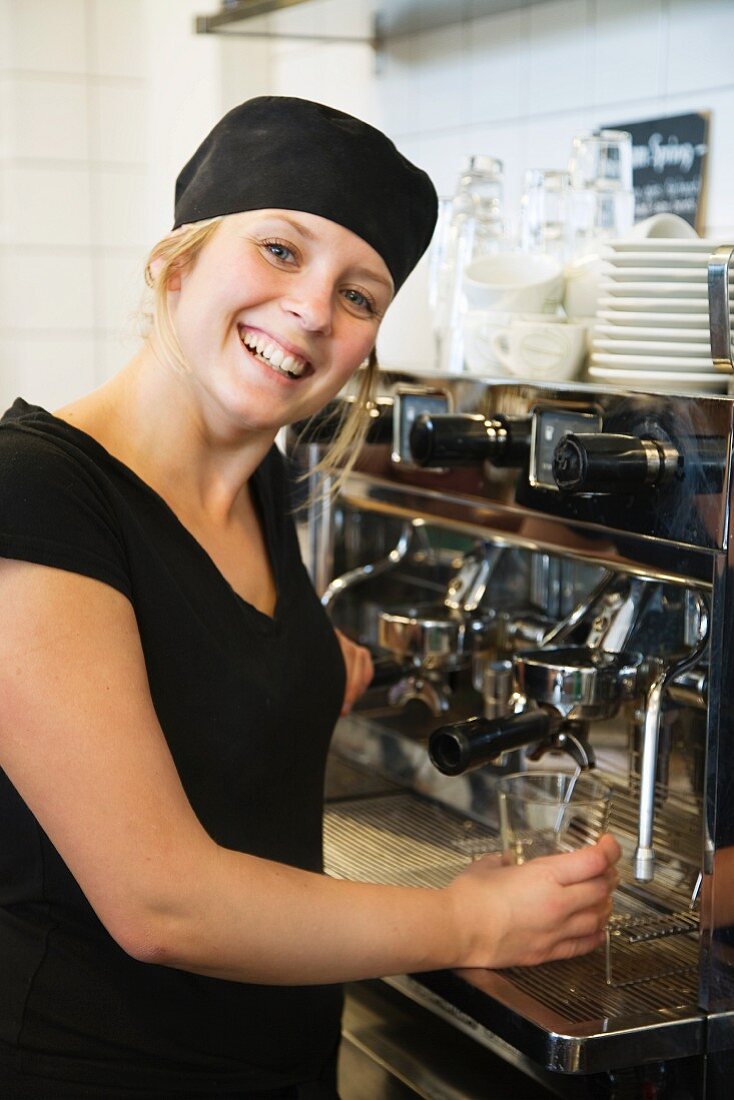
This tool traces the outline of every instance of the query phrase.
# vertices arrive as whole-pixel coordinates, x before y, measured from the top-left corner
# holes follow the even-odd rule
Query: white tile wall
[[[529,40],[530,24],[528,8],[472,21],[469,25],[469,52],[468,61],[469,83],[469,121],[474,124],[521,118],[528,111],[528,82],[523,63],[523,46]]]
[[[21,396],[31,403],[38,404],[52,411],[90,390],[97,384],[95,366],[95,343],[92,337],[55,335],[23,339],[9,340],[7,354],[12,364],[12,384],[14,392],[7,393],[6,407],[15,396]]]
[[[58,251],[4,249],[0,256],[0,328],[18,330],[17,336],[23,332],[40,333],[46,330],[86,330],[91,334],[95,324],[93,295],[92,261],[88,253],[68,254]]]
[[[9,67],[14,70],[50,73],[85,73],[87,65],[86,15],[85,0],[11,0],[9,7],[8,31]]]
[[[89,175],[85,167],[60,167],[41,165],[30,167],[17,167],[10,161],[4,173],[4,193],[1,205],[7,210],[8,243],[53,246],[74,246],[90,244],[90,198]]]
[[[102,254],[95,266],[96,286],[98,296],[97,309],[97,322],[104,330],[117,336],[135,333],[141,298],[144,289],[143,274],[145,259],[143,252],[131,253],[122,255]]]
[[[97,83],[93,88],[90,98],[93,119],[91,153],[93,159],[107,162],[144,165],[147,157],[147,122],[148,90],[141,81],[138,85],[118,83]]]
[[[468,53],[468,34],[466,24],[460,23],[449,27],[420,33],[416,37],[416,56],[421,62],[415,66],[413,79],[415,91],[412,96],[414,107],[414,119],[413,128],[423,132],[429,132],[469,123],[469,71],[464,61]]]
[[[723,83],[733,84],[731,46],[734,35],[734,4],[729,0],[669,0],[669,49],[665,92],[672,94],[679,94],[690,90],[714,88]]]
[[[589,99],[591,55],[591,37],[589,30],[591,15],[590,0],[555,0],[551,3],[542,3],[530,8],[529,69],[528,110],[531,115],[562,110],[576,110]]]
[[[92,6],[90,24],[91,58],[90,72],[110,77],[132,77],[141,78],[147,76],[148,66],[148,43],[143,0],[91,0]]]
[[[87,91],[84,77],[76,76],[64,79],[5,74],[0,76],[0,146],[3,156],[33,160],[58,160],[85,161],[89,155],[88,138]]]
[[[596,0],[594,33],[591,43],[591,102],[600,106],[627,100],[632,104],[659,95],[662,90],[667,40],[663,15],[662,0]]]
[[[153,243],[146,231],[147,223],[148,180],[145,168],[126,167],[122,169],[100,168],[92,171],[92,236],[96,245],[114,248],[139,246],[142,250]]]

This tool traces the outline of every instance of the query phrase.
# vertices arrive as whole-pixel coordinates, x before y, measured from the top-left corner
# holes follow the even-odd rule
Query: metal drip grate
[[[629,1016],[696,1005],[698,952],[696,918],[690,913],[660,914],[636,899],[620,896],[610,935],[612,958],[602,949],[578,959],[500,972],[503,978],[547,1008],[557,1012],[568,1025]],[[498,849],[498,837],[489,829],[408,792],[329,805],[325,817],[325,863],[327,872],[339,878],[399,885],[440,887],[448,883],[473,857]]]
[[[499,848],[497,837],[485,826],[463,818],[413,795],[400,793],[377,798],[330,805],[325,814],[324,836],[326,871],[335,877],[397,885],[439,887],[447,884],[474,858]]]

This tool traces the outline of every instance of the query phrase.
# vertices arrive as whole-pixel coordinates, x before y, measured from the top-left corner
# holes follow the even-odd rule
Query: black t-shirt
[[[280,454],[273,447],[253,477],[254,496],[260,510],[279,595],[275,615],[269,619],[237,595],[203,549],[157,493],[86,434],[19,399],[0,422],[0,555],[70,570],[110,584],[130,599],[137,618],[153,703],[188,798],[202,825],[219,845],[318,872],[322,869],[322,792],[326,752],[344,691],[344,668],[337,641],[301,562]],[[341,992],[338,986],[270,987],[214,979],[133,960],[109,937],[52,844],[4,774],[0,773],[0,1057],[48,1077],[159,1090],[185,1089],[214,1097],[221,1090],[274,1088],[313,1078],[338,1041]]]

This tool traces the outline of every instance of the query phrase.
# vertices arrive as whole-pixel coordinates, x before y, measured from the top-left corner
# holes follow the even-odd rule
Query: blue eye
[[[266,241],[265,244],[267,251],[278,260],[287,261],[294,258],[293,251],[283,243],[276,241]]]
[[[344,291],[344,295],[347,300],[359,309],[371,314],[375,312],[374,303],[363,293],[355,289],[349,289]]]

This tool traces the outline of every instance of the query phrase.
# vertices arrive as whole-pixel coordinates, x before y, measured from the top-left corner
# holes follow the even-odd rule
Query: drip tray
[[[703,1016],[697,1005],[698,942],[690,921],[678,920],[684,935],[669,934],[676,922],[634,898],[620,894],[612,926],[620,928],[664,926],[666,934],[627,936],[614,961],[611,985],[608,954],[602,949],[580,959],[501,971],[479,970],[436,972],[393,980],[403,991],[495,1050],[503,1042],[548,1069],[566,1073],[593,1073],[640,1063],[699,1054],[703,1048]],[[409,791],[356,800],[330,803],[325,814],[325,867],[333,877],[395,885],[443,887],[472,859],[499,846],[494,831]],[[650,980],[638,980],[645,972],[650,947],[655,954]]]

